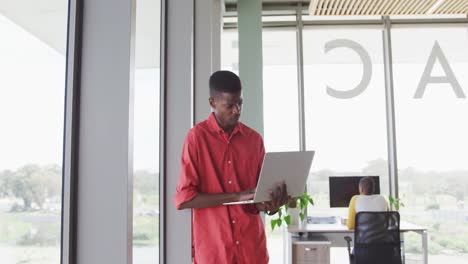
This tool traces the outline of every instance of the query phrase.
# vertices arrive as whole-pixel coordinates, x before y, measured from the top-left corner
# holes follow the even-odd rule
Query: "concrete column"
[[[193,45],[194,15],[194,1],[180,0],[166,0],[166,10],[163,51],[161,55],[163,60],[161,85],[162,91],[161,98],[166,98],[162,105],[161,155],[162,191],[161,201],[164,207],[163,213],[160,217],[161,221],[160,229],[162,233],[162,238],[160,242],[160,263],[171,264],[192,263],[191,224],[191,210],[177,211],[173,201],[180,171],[180,159],[183,144],[186,134],[193,124]]]
[[[77,264],[91,264],[104,263],[123,264],[132,263],[133,187],[133,111],[135,24],[135,0],[84,0],[83,9],[80,91],[78,163],[77,222],[76,230],[77,238]]]
[[[263,135],[263,95],[262,40],[262,23],[261,19],[262,5],[261,0],[238,0],[237,8],[238,12],[239,49],[239,72],[243,87],[244,105],[242,111],[242,122],[253,128]]]

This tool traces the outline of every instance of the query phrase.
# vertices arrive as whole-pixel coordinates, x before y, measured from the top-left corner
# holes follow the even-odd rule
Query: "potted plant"
[[[400,207],[404,207],[405,206],[401,200],[401,198],[395,198],[391,195],[388,196],[390,205],[394,208],[395,208],[396,211],[399,211]]]
[[[301,196],[290,200],[290,202],[279,208],[276,219],[271,219],[270,222],[273,231],[276,226],[280,227],[284,221],[287,225],[291,225],[292,222],[296,222],[294,221],[299,215],[300,223],[303,223],[305,216],[305,212],[307,208],[308,204],[314,205],[314,202],[311,196],[305,191]],[[290,214],[293,210],[298,212]]]

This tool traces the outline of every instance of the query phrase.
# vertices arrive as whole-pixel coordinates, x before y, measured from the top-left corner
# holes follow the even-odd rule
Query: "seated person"
[[[382,196],[378,194],[373,194],[375,190],[375,184],[374,180],[370,177],[363,177],[359,183],[359,191],[360,195],[353,196],[350,202],[349,206],[349,210],[347,224],[348,229],[354,229],[355,225],[355,216],[358,212],[367,211],[389,211],[389,204],[386,199]]]

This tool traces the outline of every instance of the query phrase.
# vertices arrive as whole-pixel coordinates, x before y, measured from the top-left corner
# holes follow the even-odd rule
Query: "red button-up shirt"
[[[236,126],[230,135],[223,131],[217,122],[215,117],[212,113],[208,119],[198,124],[189,131],[183,147],[181,171],[174,201],[177,208],[180,209],[181,204],[191,200],[199,193],[230,193],[243,191],[256,187],[259,174],[265,152],[262,138],[257,132],[241,123]],[[194,252],[193,258],[195,263],[204,264],[218,263],[259,264],[268,263],[269,258],[266,246],[266,240],[263,222],[254,205],[235,205],[198,209],[193,209],[192,218],[192,240]]]

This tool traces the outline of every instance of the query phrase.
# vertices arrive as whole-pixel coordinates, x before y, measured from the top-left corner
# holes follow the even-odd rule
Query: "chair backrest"
[[[356,214],[355,223],[354,256],[356,264],[401,264],[400,223],[400,216],[398,212],[360,212]]]

